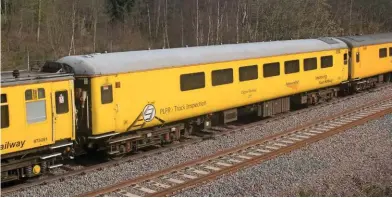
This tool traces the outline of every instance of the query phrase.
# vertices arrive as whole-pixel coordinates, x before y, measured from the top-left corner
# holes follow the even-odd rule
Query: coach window
[[[346,52],[344,55],[344,65],[347,65],[348,63],[348,56]]]
[[[38,99],[46,98],[45,97],[45,90],[43,88],[39,88],[38,91]]]
[[[321,68],[325,68],[332,67],[333,65],[333,56],[324,56],[322,57],[321,58]]]
[[[29,89],[25,91],[25,99],[26,101],[34,99],[33,98],[33,91],[30,89]]]
[[[258,67],[257,65],[254,65],[250,66],[244,66],[239,68],[239,79],[241,82],[244,81],[248,81],[258,79]]]
[[[61,114],[68,113],[69,109],[68,100],[68,92],[66,91],[57,91],[56,93],[55,91],[56,105],[56,114]]]
[[[211,74],[212,74],[212,84],[213,86],[217,86],[227,84],[233,83],[233,69],[229,68],[231,69],[214,70]]]
[[[264,64],[263,67],[263,76],[266,78],[275,76],[279,76],[280,74],[280,63],[278,62],[274,62],[276,63],[272,63]]]
[[[360,53],[358,51],[356,54],[356,62],[359,63],[360,61]]]
[[[304,59],[304,71],[314,70],[317,69],[317,58],[307,58],[309,59]]]
[[[288,74],[295,73],[299,72],[299,60],[290,60],[292,61],[287,61],[283,64],[285,64],[285,74]]]
[[[197,72],[199,73],[182,74],[180,77],[180,87],[181,91],[186,91],[204,88],[205,86],[205,73],[203,72]]]
[[[390,48],[389,49],[389,56],[392,57],[392,47]]]
[[[7,102],[7,95],[5,94],[1,94],[1,128],[8,128],[9,126],[9,106]]]
[[[112,85],[103,85],[105,86],[101,86],[101,103],[104,104],[112,103],[113,101],[113,96]]]
[[[383,58],[387,57],[387,48],[381,48],[383,49],[379,49],[379,58]]]
[[[30,89],[25,91],[26,109],[26,119],[28,124],[31,124],[44,121],[46,120],[46,106],[45,91],[42,87],[38,89]]]

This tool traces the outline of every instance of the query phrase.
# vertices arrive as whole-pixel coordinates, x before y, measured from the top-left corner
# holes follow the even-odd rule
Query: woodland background
[[[147,49],[210,45],[289,39],[312,38],[326,36],[333,36],[363,34],[392,31],[392,0],[387,0],[1,0],[1,66],[3,71],[16,68],[23,69],[27,68],[27,61],[32,66],[39,64],[46,60],[55,60],[66,55],[96,53]]]

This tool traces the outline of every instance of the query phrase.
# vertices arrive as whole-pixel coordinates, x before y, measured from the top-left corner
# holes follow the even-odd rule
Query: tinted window
[[[7,95],[5,94],[1,94],[1,103],[7,103]]]
[[[358,51],[356,54],[356,62],[359,63],[360,61],[360,55]]]
[[[304,59],[304,71],[314,70],[317,69],[317,58],[307,58],[309,59]]]
[[[285,64],[285,74],[288,74],[295,73],[299,72],[299,60],[294,60],[290,61],[286,61]]]
[[[1,107],[1,128],[5,128],[9,127],[9,113],[8,104],[2,104]],[[1,94],[1,103],[7,103],[7,95],[5,94]]]
[[[198,72],[200,73],[182,74],[180,77],[180,83],[181,91],[185,91],[197,89],[204,88],[205,86],[205,76],[204,72]]]
[[[258,78],[258,69],[257,65],[252,65],[254,66],[248,66],[240,67],[239,70],[239,77],[240,81],[246,81],[253,80]]]
[[[68,92],[66,91],[58,91],[55,93],[56,101],[56,114],[60,114],[67,113],[69,111],[68,98]]]
[[[112,103],[113,101],[112,85],[103,85],[105,86],[101,86],[101,103],[104,104]]]
[[[26,102],[26,114],[27,122],[30,124],[38,122],[45,121],[46,119],[46,101],[44,100],[40,100],[36,101]]]
[[[348,57],[347,53],[345,53],[343,58],[344,60],[344,64],[347,65],[348,63]]]
[[[391,56],[392,58],[392,47],[390,48],[389,49],[389,56]]]
[[[383,48],[379,50],[379,56],[380,58],[384,58],[387,57],[387,48]]]
[[[222,70],[218,70],[212,71],[212,85],[215,86],[226,84],[229,84],[233,82],[233,69],[224,69]]]
[[[2,105],[1,108],[1,128],[5,128],[9,127],[9,112],[8,105]]]
[[[25,92],[25,100],[27,101],[28,100],[32,100],[33,98],[33,94],[31,89],[27,90]]]
[[[321,68],[325,68],[332,67],[333,65],[333,57],[331,56],[323,56],[325,57],[321,57]]]
[[[269,77],[276,76],[280,75],[280,63],[276,62],[277,63],[272,63],[264,64],[263,67],[263,75],[265,78]]]
[[[45,90],[43,88],[39,88],[38,91],[38,99],[46,98],[45,97]]]

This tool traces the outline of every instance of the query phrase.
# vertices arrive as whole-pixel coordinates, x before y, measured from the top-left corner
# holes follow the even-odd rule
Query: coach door
[[[344,53],[344,66],[342,71],[342,75],[344,80],[348,80],[349,79],[351,75],[350,72],[352,63],[351,62],[351,51],[348,51]]]
[[[53,135],[55,140],[67,139],[73,137],[73,113],[72,108],[73,110],[73,105],[72,101],[73,97],[71,95],[72,92],[64,87],[66,89],[60,88],[54,88],[52,94],[52,98],[53,120]]]

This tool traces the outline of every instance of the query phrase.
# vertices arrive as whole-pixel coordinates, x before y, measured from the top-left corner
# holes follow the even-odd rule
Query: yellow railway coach
[[[140,147],[158,142],[176,140],[182,134],[186,134],[200,125],[205,129],[215,122],[228,122],[237,120],[238,116],[250,113],[255,113],[260,116],[271,116],[278,113],[289,111],[292,104],[315,104],[320,98],[329,99],[336,96],[341,83],[348,80],[348,47],[343,41],[333,38],[312,39],[284,41],[183,48],[125,52],[64,57],[57,61],[62,67],[71,68],[75,74],[75,83],[76,107],[78,111],[78,141],[84,141],[89,144],[89,148],[106,148],[109,154],[121,154]]]
[[[19,179],[25,177],[30,177],[38,175],[50,168],[61,166],[59,160],[69,156],[71,153],[75,132],[73,122],[74,117],[73,76],[69,74],[38,73],[14,70],[13,72],[1,72],[1,150],[1,174],[2,182]]]
[[[392,65],[392,33],[382,33],[380,34],[342,37],[338,38],[345,42],[350,48],[350,60],[349,78],[353,80],[353,84],[354,88],[358,91],[374,86],[375,83],[381,81],[388,81],[391,79]]]

